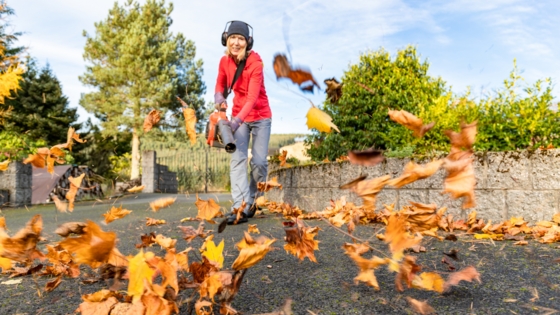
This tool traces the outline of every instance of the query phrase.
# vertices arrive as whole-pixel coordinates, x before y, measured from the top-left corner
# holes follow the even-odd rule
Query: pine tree
[[[139,177],[140,139],[143,134],[142,124],[145,117],[152,109],[163,111],[162,120],[158,125],[165,129],[185,128],[181,121],[180,102],[175,99],[177,95],[192,104],[201,117],[204,112],[204,106],[201,96],[206,88],[201,80],[202,70],[202,60],[194,61],[195,51],[194,43],[185,39],[182,33],[172,34],[169,29],[172,22],[170,15],[173,10],[173,4],[165,5],[165,1],[148,0],[143,6],[130,0],[121,7],[116,2],[106,20],[96,23],[95,36],[91,37],[85,32],[86,42],[84,57],[90,63],[80,81],[84,84],[96,89],[96,91],[82,95],[80,103],[87,111],[94,114],[101,121],[104,135],[116,135],[124,130],[132,132],[132,164],[131,179]],[[188,86],[188,97],[185,97],[185,86]]]
[[[50,68],[48,64],[42,69],[38,70],[36,63],[32,60],[27,60],[28,71],[24,73],[20,82],[20,88],[17,93],[12,93],[12,99],[7,99],[5,105],[12,108],[11,112],[5,119],[5,123],[0,128],[20,133],[25,133],[32,139],[44,139],[48,144],[53,145],[66,142],[67,132],[69,126],[79,129],[82,126],[76,122],[78,118],[77,112],[77,108],[69,108],[69,103],[68,99],[62,92],[62,86]]]

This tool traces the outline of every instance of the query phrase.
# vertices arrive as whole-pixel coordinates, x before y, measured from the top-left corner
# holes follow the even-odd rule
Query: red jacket
[[[240,118],[243,121],[250,122],[272,117],[272,115],[264,85],[263,61],[257,53],[251,52],[246,62],[245,68],[232,88],[235,95],[233,101],[232,116]],[[223,56],[220,61],[219,68],[219,72],[215,89],[215,93],[224,91],[225,85],[230,86],[236,71],[237,65],[231,57]]]

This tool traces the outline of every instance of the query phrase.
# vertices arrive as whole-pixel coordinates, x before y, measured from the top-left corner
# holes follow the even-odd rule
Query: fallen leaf
[[[167,222],[164,220],[159,220],[147,217],[146,218],[146,226],[159,225],[164,224]]]
[[[423,315],[435,313],[435,311],[431,306],[426,303],[426,301],[421,301],[414,299],[410,297],[406,297],[410,307],[416,312]]]
[[[195,204],[198,210],[197,217],[198,218],[206,220],[211,220],[216,217],[220,214],[220,206],[212,199],[207,200],[209,201],[203,200],[198,198],[198,193],[197,196],[197,200]]]
[[[118,302],[118,301],[115,297],[111,297],[106,300],[101,302],[90,302],[86,301],[80,304],[78,311],[83,315],[109,315],[109,313]]]
[[[156,236],[155,241],[157,244],[164,248],[168,250],[174,248],[177,242],[177,240],[176,239],[172,239],[168,237],[164,237],[164,236],[160,234]]]
[[[332,123],[332,119],[329,115],[318,108],[312,106],[306,115],[307,119],[307,123],[308,129],[314,128],[319,131],[322,132],[330,133],[332,129],[333,129],[340,133],[340,132],[336,125]]]
[[[456,270],[456,268],[452,262],[449,258],[448,256],[444,256],[441,262],[444,264],[446,264],[449,270],[452,271]]]
[[[144,132],[149,132],[153,127],[155,125],[160,121],[160,114],[163,112],[153,109],[155,110],[150,111],[148,115],[146,116],[144,121],[143,128]]]
[[[21,277],[20,279],[16,279],[4,281],[0,283],[0,284],[7,285],[18,284],[22,282],[22,281]]]
[[[222,240],[218,246],[216,246],[214,242],[210,240],[206,242],[206,251],[205,251],[201,254],[206,257],[210,260],[215,262],[219,265],[219,269],[223,267],[224,255],[223,257],[224,241],[222,238]]]
[[[50,292],[57,288],[61,282],[62,278],[62,274],[55,279],[51,281],[46,283],[45,288],[45,292]]]
[[[433,122],[427,125],[423,125],[422,119],[418,118],[412,114],[408,112],[403,110],[397,111],[393,110],[389,110],[388,112],[390,119],[396,122],[413,131],[413,136],[420,138],[436,124]]]
[[[277,188],[282,189],[282,185],[277,182],[277,177],[273,177],[270,181],[265,182],[261,182],[257,183],[257,187],[258,191],[263,192],[267,192],[274,188],[279,187]]]
[[[480,275],[476,270],[474,267],[470,266],[458,271],[451,274],[450,275],[444,285],[444,292],[448,291],[452,286],[458,285],[460,281],[466,281],[470,282],[473,280],[477,280],[481,284]]]
[[[138,248],[142,248],[149,247],[153,244],[154,244],[156,240],[156,236],[154,232],[149,233],[151,234],[145,234],[141,236],[141,244],[136,244],[135,247]]]
[[[519,241],[513,244],[514,245],[528,245],[528,242],[526,241]]]

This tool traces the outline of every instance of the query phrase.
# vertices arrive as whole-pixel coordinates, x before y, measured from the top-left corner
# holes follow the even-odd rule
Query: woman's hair
[[[250,55],[251,51],[249,51],[247,52],[246,50],[247,44],[240,53],[239,55],[239,59],[235,61],[239,62],[244,59],[245,59]],[[235,56],[231,53],[230,48],[230,37],[228,37],[227,42],[225,54],[230,57],[234,59],[235,59]],[[247,43],[247,38],[246,41]]]

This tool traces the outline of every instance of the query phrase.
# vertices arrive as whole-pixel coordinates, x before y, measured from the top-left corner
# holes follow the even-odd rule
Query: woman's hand
[[[234,133],[240,126],[243,122],[240,118],[236,117],[233,117],[229,124],[232,130],[232,133]]]
[[[215,94],[215,101],[216,107],[220,108],[219,107],[222,103],[226,103],[227,104],[226,100],[223,95],[222,92],[219,92]]]

